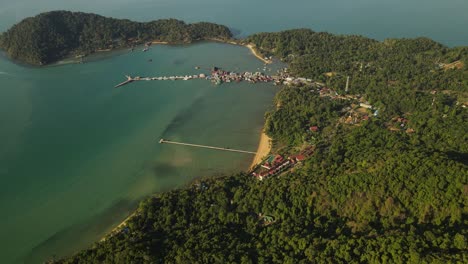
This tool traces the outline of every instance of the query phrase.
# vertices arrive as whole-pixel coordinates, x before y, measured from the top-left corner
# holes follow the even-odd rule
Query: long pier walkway
[[[195,147],[211,149],[216,150],[226,151],[242,153],[251,154],[255,155],[257,153],[255,152],[247,151],[228,148],[217,147],[202,145],[186,143],[172,141],[161,139],[160,139],[159,143],[162,144],[164,143],[171,144],[181,145]]]

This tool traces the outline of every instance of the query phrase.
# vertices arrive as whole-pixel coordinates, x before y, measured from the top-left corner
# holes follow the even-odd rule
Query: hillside
[[[187,24],[182,21],[171,19],[164,19],[143,23],[122,19],[109,18],[98,15],[78,12],[54,11],[40,14],[34,17],[26,18],[5,32],[0,37],[0,48],[6,51],[10,57],[25,63],[40,65],[51,63],[68,56],[86,55],[100,50],[131,46],[155,40],[173,43],[189,43],[193,41],[214,38],[224,39],[231,37],[231,32],[227,27],[210,23],[203,22],[191,24]]]
[[[291,170],[260,180],[248,174],[199,181],[190,187],[159,194],[142,202],[135,216],[128,221],[127,225],[91,248],[57,262],[62,263],[438,263],[466,263],[468,259],[468,146],[467,142],[468,116],[466,105],[455,96],[468,92],[468,48],[448,48],[428,39],[392,39],[381,42],[357,36],[339,36],[302,29],[281,32],[256,34],[248,38],[264,55],[273,55],[287,62],[293,75],[314,79],[315,83],[308,85],[300,84],[283,87],[274,100],[278,108],[266,114],[265,131],[274,140],[273,151],[286,157],[314,146],[314,153]],[[460,60],[464,66],[447,69],[442,66]],[[345,92],[346,78],[350,76],[349,92]]]

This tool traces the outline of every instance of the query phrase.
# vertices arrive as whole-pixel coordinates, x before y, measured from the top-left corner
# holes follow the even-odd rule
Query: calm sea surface
[[[263,64],[252,56],[246,48],[213,43],[200,43],[188,46],[158,46],[145,53],[138,50],[133,53],[125,51],[99,56],[93,62],[41,68],[21,67],[0,56],[0,212],[0,258],[2,263],[39,262],[55,254],[61,256],[90,245],[128,215],[142,198],[156,192],[182,186],[197,177],[227,174],[240,171],[248,167],[252,157],[248,155],[156,144],[161,137],[188,142],[250,150],[256,149],[265,111],[270,108],[277,88],[268,84],[252,85],[244,83],[215,86],[204,80],[186,81],[140,82],[118,89],[111,88],[124,79],[124,74],[147,76],[198,74],[195,66],[200,65],[205,69],[215,65],[231,70],[257,70]],[[212,21],[230,26],[242,36],[261,31],[276,31],[290,28],[307,27],[319,31],[347,34],[360,34],[375,38],[427,36],[447,45],[468,45],[468,15],[468,2],[463,0],[419,0],[405,1],[361,0],[231,1],[209,0],[116,0],[92,1],[24,0],[8,1],[0,0],[0,32],[24,18],[43,11],[63,9],[98,13],[104,15],[143,21],[171,17],[192,21]]]

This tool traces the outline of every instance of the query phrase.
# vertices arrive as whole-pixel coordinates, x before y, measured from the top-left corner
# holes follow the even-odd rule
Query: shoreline
[[[249,43],[245,44],[240,42],[233,39],[226,40],[214,38],[210,38],[206,40],[209,41],[211,41],[218,42],[226,44],[236,45],[243,46],[249,49],[254,56],[266,64],[270,64],[274,62],[273,61],[268,59],[266,59],[260,55],[256,48],[256,47],[253,43]]]
[[[168,45],[169,43],[170,42],[159,41],[155,40],[150,43],[153,44]]]
[[[259,143],[256,154],[249,168],[249,170],[251,170],[257,166],[270,152],[271,150],[271,138],[269,137],[262,131],[260,138]]]
[[[17,62],[22,65],[35,67],[39,67],[58,66],[65,64],[70,64],[81,63],[78,59],[82,59],[96,54],[103,54],[121,50],[125,50],[133,46],[121,46],[123,47],[111,48],[107,48],[95,50],[95,51],[85,55],[72,55],[72,54],[65,56],[59,60],[44,64],[39,65],[26,63],[22,63],[21,61],[17,61],[8,57],[6,53],[1,49],[0,50],[3,53],[4,57],[13,62]],[[248,48],[253,55],[264,63],[267,64],[271,64],[274,62],[272,60],[262,57],[260,53],[257,50],[255,44],[251,43],[242,43],[233,39],[224,39],[209,38],[205,39],[202,39],[187,43],[173,43],[162,41],[155,40],[151,41],[151,45],[167,45],[190,44],[206,41],[209,42],[217,42],[226,44],[242,46]],[[140,44],[136,46],[140,46],[144,44]]]
[[[99,242],[103,242],[108,238],[112,236],[123,228],[127,223],[130,219],[137,215],[138,209],[137,207],[129,216],[128,216],[121,222],[115,227],[110,230],[110,231],[105,233],[103,237],[99,240]]]
[[[262,61],[266,64],[271,64],[272,62],[271,60],[263,58],[258,52],[254,45],[252,44],[245,44],[247,45],[242,45],[248,48],[252,53],[253,55]]]
[[[271,138],[266,135],[262,130],[259,141],[258,147],[255,155],[250,166],[249,165],[248,171],[252,170],[254,168],[270,153],[271,149]],[[134,209],[136,210],[133,212],[128,216],[120,223],[115,227],[105,234],[104,235],[99,241],[99,242],[103,242],[108,238],[112,236],[123,228],[127,223],[130,219],[137,215],[138,211],[138,209]]]
[[[259,165],[262,160],[270,153],[271,149],[271,138],[266,135],[262,129],[256,153],[247,171],[250,171],[254,168]],[[206,41],[220,42],[225,44],[238,45],[246,47],[251,51],[254,56],[262,61],[267,64],[271,64],[273,62],[261,57],[256,50],[254,44],[243,44],[230,40],[207,39]],[[137,215],[138,208],[128,216],[120,223],[115,227],[105,234],[98,242],[104,242],[108,238],[112,236],[123,228],[127,223],[130,219]],[[166,45],[171,45],[171,43],[159,41],[152,41],[151,44]]]

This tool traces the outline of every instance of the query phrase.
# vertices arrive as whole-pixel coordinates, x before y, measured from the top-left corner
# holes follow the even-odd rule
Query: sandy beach
[[[156,41],[152,41],[151,44],[160,44],[165,45],[170,44],[168,42],[158,41],[154,40]]]
[[[245,45],[245,46],[250,49],[254,56],[261,60],[266,64],[270,64],[273,62],[270,60],[266,59],[259,54],[256,49],[254,45],[252,44],[249,44]]]
[[[262,61],[266,64],[270,64],[273,62],[270,60],[266,59],[260,55],[256,49],[255,45],[251,43],[247,44],[242,43],[238,41],[228,40],[219,39],[215,38],[210,38],[206,40],[212,41],[230,44],[235,45],[239,45],[247,47],[253,54],[256,57]]]
[[[270,152],[271,148],[271,138],[267,136],[263,131],[260,138],[260,140],[256,155],[255,156],[250,167],[250,169],[254,168],[257,164],[261,162]]]

